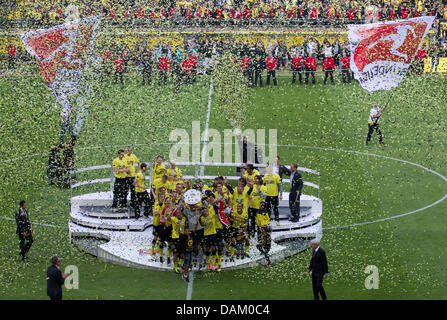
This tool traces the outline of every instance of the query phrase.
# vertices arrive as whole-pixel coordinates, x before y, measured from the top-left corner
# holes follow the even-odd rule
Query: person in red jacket
[[[118,77],[120,78],[120,82],[122,86],[123,84],[123,77],[124,61],[123,57],[120,55],[115,59],[114,64],[115,70],[114,79],[114,83],[117,83]]]
[[[276,60],[270,52],[268,60],[267,58],[266,60],[267,76],[267,86],[270,85],[270,77],[273,77],[273,82],[276,87],[277,85],[276,72],[277,62]]]
[[[298,53],[297,53],[291,62],[292,74],[292,83],[293,85],[296,81],[296,77],[298,73],[298,75],[300,84],[302,84],[302,59],[299,55]]]
[[[16,48],[13,43],[10,43],[7,48],[8,54],[8,69],[13,69],[15,68],[15,64]]]
[[[170,62],[166,55],[166,53],[164,53],[163,52],[162,57],[159,58],[158,66],[159,72],[159,79],[158,84],[159,86],[163,83],[164,86],[165,84],[166,86],[168,73],[170,69]]]
[[[333,57],[329,56],[325,58],[323,62],[322,68],[325,73],[324,81],[324,85],[326,85],[327,79],[329,75],[332,84],[334,84],[333,73],[335,69],[335,63]]]
[[[342,55],[341,59],[340,57],[342,75],[342,79],[343,83],[346,83],[346,78],[348,83],[351,83],[350,63],[350,57],[348,56],[347,55],[345,50],[343,50]]]
[[[306,78],[305,80],[306,86],[308,83],[309,75],[311,75],[312,79],[312,84],[315,84],[315,74],[317,66],[315,56],[314,58],[312,53],[309,53],[309,56],[304,59],[305,73]]]
[[[194,52],[195,51],[192,51],[190,56],[189,59],[192,66],[192,72],[191,74],[192,78],[192,83],[195,83],[197,78],[198,70],[198,59]]]
[[[248,55],[245,55],[243,59],[241,61],[240,66],[242,70],[244,76],[248,79],[249,79],[248,64],[249,66],[250,60],[248,57]]]
[[[192,61],[188,58],[183,60],[182,65],[184,76],[184,83],[187,84],[192,84],[192,77],[193,65]]]

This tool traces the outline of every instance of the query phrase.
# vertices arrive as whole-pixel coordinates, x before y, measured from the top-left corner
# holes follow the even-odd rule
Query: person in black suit
[[[15,217],[17,225],[16,234],[18,235],[20,242],[20,254],[24,262],[27,262],[28,260],[27,254],[30,249],[33,242],[33,237],[32,235],[33,231],[30,220],[25,200],[21,200],[19,204],[20,207],[16,213]]]
[[[64,273],[64,274],[61,273],[60,268],[61,259],[57,256],[53,256],[51,260],[52,265],[47,269],[47,294],[50,298],[50,300],[62,300],[62,286],[64,282],[68,275]]]
[[[300,201],[301,191],[303,186],[303,182],[301,174],[297,171],[297,167],[298,167],[296,163],[292,163],[290,167],[289,173],[283,173],[290,176],[290,181],[289,202],[289,206],[291,214],[291,218],[289,220],[293,222],[298,222],[300,214]]]
[[[326,255],[324,250],[319,247],[319,242],[316,238],[311,241],[312,253],[312,257],[310,261],[310,264],[307,270],[307,274],[312,273],[312,283],[314,298],[315,300],[319,300],[319,293],[323,300],[328,300],[327,299],[323,285],[323,278],[327,278],[329,273],[328,272],[328,267]]]

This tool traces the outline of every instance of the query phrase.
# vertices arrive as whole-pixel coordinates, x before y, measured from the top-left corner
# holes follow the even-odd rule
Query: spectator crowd
[[[5,23],[16,22],[32,25],[58,24],[64,20],[66,7],[70,4],[75,4],[79,9],[80,17],[102,14],[112,23],[127,22],[132,24],[167,23],[174,25],[236,25],[293,24],[310,23],[327,24],[335,26],[347,23],[356,23],[403,19],[427,15],[434,15],[439,19],[447,19],[447,13],[446,0],[367,0],[363,1],[343,0],[322,0],[318,1],[302,0],[213,0],[206,1],[196,0],[184,1],[166,0],[107,0],[51,1],[25,0],[23,1],[12,1],[4,5],[5,9],[0,16]]]

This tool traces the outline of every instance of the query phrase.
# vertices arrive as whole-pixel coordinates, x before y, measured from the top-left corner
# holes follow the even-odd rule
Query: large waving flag
[[[27,51],[36,58],[38,64],[42,74],[57,102],[62,105],[62,110],[61,115],[66,115],[70,116],[76,113],[76,121],[75,130],[77,135],[80,131],[85,118],[88,112],[86,108],[87,97],[85,93],[85,73],[89,68],[93,60],[93,51],[96,35],[100,20],[100,17],[90,17],[79,20],[65,23],[51,28],[28,32],[20,36]]]
[[[351,48],[351,68],[354,73],[354,77],[359,81],[363,88],[371,93],[377,90],[388,90],[398,86],[405,74],[424,39],[430,29],[435,17],[433,16],[425,16],[409,19],[390,22],[360,25],[350,25],[348,28],[348,36]]]

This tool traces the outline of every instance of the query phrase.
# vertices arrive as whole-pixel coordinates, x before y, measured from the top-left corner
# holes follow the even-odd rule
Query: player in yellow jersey
[[[126,197],[129,190],[130,189],[131,198],[130,207],[135,208],[137,203],[136,196],[135,187],[134,183],[137,172],[139,172],[139,168],[140,162],[136,155],[132,153],[132,148],[129,146],[127,146],[126,151],[124,158],[129,169],[129,172],[126,177],[127,184],[126,187]],[[136,163],[137,164],[137,168],[135,168]]]
[[[167,195],[164,202],[164,207],[160,214],[159,227],[159,237],[158,242],[160,258],[160,262],[163,263],[163,250],[167,241],[167,263],[169,266],[172,252],[171,253],[172,238],[171,240],[172,231],[172,227],[171,222],[168,218],[168,216],[174,214],[172,213],[178,209],[174,206],[173,207],[171,196]]]
[[[166,169],[163,163],[163,156],[159,155],[156,159],[153,165],[152,172],[152,176],[151,183],[153,184],[155,180],[159,179],[164,175],[166,174]]]
[[[272,209],[274,214],[277,227],[280,225],[279,218],[279,213],[278,209],[279,201],[279,196],[282,192],[282,186],[281,179],[279,175],[273,172],[273,168],[269,165],[266,169],[266,173],[263,179],[265,187],[266,185],[267,193],[266,191],[267,196],[265,200],[266,204],[266,209],[270,216]]]
[[[210,271],[210,265],[212,265],[212,270],[215,271],[216,255],[216,233],[215,218],[215,214],[214,210],[212,206],[210,206],[201,208],[201,212],[200,223],[204,228],[204,236],[203,240],[205,252],[207,263],[207,270]]]
[[[176,166],[175,161],[171,160],[170,163],[170,168],[167,169],[167,173],[166,174],[168,177],[168,181],[170,186],[170,190],[174,190],[177,183],[183,183],[182,179],[183,179],[182,173],[180,169],[177,167]]]
[[[171,249],[173,253],[173,257],[174,271],[177,273],[181,273],[178,269],[178,262],[181,251],[180,244],[180,234],[184,233],[184,228],[186,223],[186,219],[182,214],[181,210],[174,210],[172,213],[168,214],[167,220],[171,223],[172,228],[171,239]]]
[[[255,177],[260,175],[259,171],[256,168],[255,170],[253,164],[249,164],[251,163],[247,164],[246,165],[246,170],[242,170],[241,173],[241,177],[244,177],[247,181],[252,180],[252,182],[255,178]]]
[[[147,218],[151,211],[152,206],[150,201],[149,194],[145,185],[145,178],[144,174],[147,169],[147,164],[143,162],[140,166],[140,170],[134,179],[134,183],[136,195],[136,201],[137,203],[135,207],[135,217],[137,220],[140,216],[141,207],[144,203],[144,214]]]
[[[153,181],[152,186],[151,193],[152,191],[152,195],[155,199],[157,197],[160,189],[163,188],[165,189],[167,193],[169,193],[170,187],[170,183],[169,183],[167,175],[163,175],[162,177]]]
[[[158,241],[160,233],[160,222],[161,212],[163,211],[164,207],[165,195],[164,193],[160,193],[155,202],[153,206],[153,238],[151,248],[151,255],[155,255],[155,247]]]
[[[238,204],[243,204],[246,210],[248,207],[249,197],[248,193],[250,189],[248,186],[243,186],[242,184],[238,184],[237,188],[235,189],[233,193],[232,202],[233,210],[236,211],[237,209]]]
[[[241,239],[241,232],[246,233],[248,224],[248,214],[243,204],[244,203],[238,203],[236,209],[232,212],[230,217],[231,223],[231,253],[230,260],[234,261],[234,253],[236,246],[237,242],[237,238]],[[248,253],[250,242],[248,237],[246,237],[245,242],[245,246],[244,255],[248,255]]]
[[[271,229],[269,225],[270,221],[269,214],[265,208],[265,203],[263,200],[260,205],[260,208],[257,213],[256,218],[256,224],[258,228],[258,242],[257,247],[260,252],[265,256],[267,262],[267,266],[271,266],[270,259],[268,253],[271,247]]]
[[[255,233],[256,229],[255,221],[256,215],[260,207],[260,203],[265,199],[267,190],[266,186],[262,185],[262,179],[259,175],[255,177],[254,182],[253,188],[249,196],[250,199],[248,205],[249,224],[248,231],[251,237],[253,237]]]
[[[124,159],[124,150],[118,150],[118,157],[114,159],[112,165],[113,165],[114,179],[115,179],[114,184],[112,210],[117,211],[124,211],[127,204],[126,179],[127,174],[129,173],[129,169]]]

